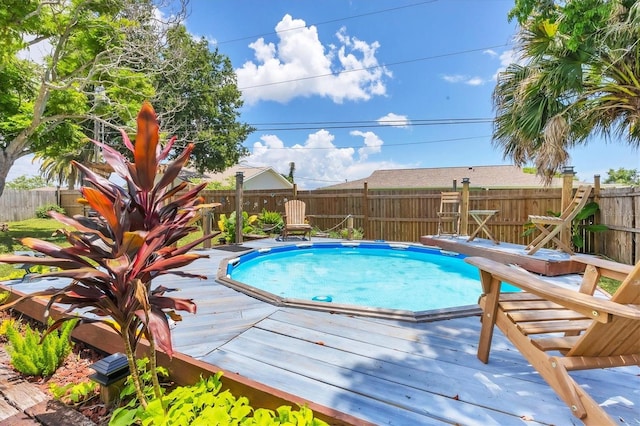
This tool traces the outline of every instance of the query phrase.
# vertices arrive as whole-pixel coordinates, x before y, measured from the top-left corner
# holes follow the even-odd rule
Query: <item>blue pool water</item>
[[[227,277],[286,299],[297,299],[396,310],[421,311],[471,305],[476,303],[481,292],[478,269],[464,262],[463,255],[456,254],[446,255],[437,250],[419,246],[361,243],[357,246],[347,246],[337,243],[317,243],[312,245],[276,247],[267,252],[252,252],[230,261],[227,267]]]

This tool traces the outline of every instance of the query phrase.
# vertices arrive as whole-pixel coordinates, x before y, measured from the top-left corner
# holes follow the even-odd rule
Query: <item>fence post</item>
[[[563,183],[561,201],[561,212],[563,212],[568,206],[572,199],[573,195],[573,182],[575,173],[573,166],[565,166],[562,171],[563,175]],[[570,229],[563,228],[560,234],[560,238],[563,243],[569,246],[571,245],[571,234],[572,230]]]
[[[212,228],[211,224],[212,220],[211,216],[212,214],[212,208],[206,207],[201,209],[202,225],[203,235],[207,235],[211,233],[211,228]],[[211,248],[211,239],[208,239],[203,242],[203,248]]]
[[[297,185],[295,182],[293,185],[293,199],[297,199],[298,198],[297,191]]]
[[[348,240],[352,240],[353,238],[353,218],[350,214],[347,218],[347,238]]]
[[[237,172],[235,176],[236,178],[236,215],[235,232],[236,236],[235,240],[236,244],[243,244],[243,236],[242,232],[243,228],[243,213],[242,209],[243,203],[242,196],[243,198],[243,172]]]
[[[461,216],[460,229],[459,231],[460,235],[468,235],[468,223],[469,201],[469,194],[470,178],[464,177],[463,176],[462,183],[461,211]]]
[[[374,239],[370,233],[368,209],[368,182],[365,180],[364,185],[362,202],[363,224],[363,234],[369,239]]]
[[[603,243],[604,239],[600,237],[600,232],[594,232],[594,248],[596,254],[602,254],[604,250]],[[600,182],[600,175],[594,175],[594,202],[600,204],[601,187]],[[595,224],[601,224],[601,213],[599,208],[595,214],[594,221]]]

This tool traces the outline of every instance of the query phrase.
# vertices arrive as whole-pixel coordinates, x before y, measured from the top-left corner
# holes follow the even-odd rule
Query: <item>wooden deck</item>
[[[460,424],[465,425],[577,425],[581,423],[503,336],[496,332],[490,363],[485,365],[476,358],[480,322],[477,316],[421,323],[413,323],[343,315],[291,308],[280,308],[259,301],[215,282],[214,277],[220,260],[237,254],[211,249],[209,259],[198,260],[187,268],[212,277],[206,280],[166,278],[162,284],[181,289],[175,296],[192,298],[199,304],[196,315],[185,314],[173,331],[174,349],[200,362],[204,362],[352,416],[355,424],[418,425]],[[573,374],[596,400],[605,406],[608,413],[622,424],[640,424],[640,368],[634,366],[620,369],[584,371]],[[15,288],[26,292],[53,285],[46,282],[17,284]],[[273,240],[260,240],[244,244],[256,248],[274,244]]]
[[[533,255],[528,255],[524,246],[501,242],[500,244],[495,244],[490,240],[479,238],[469,242],[467,236],[429,236],[420,237],[420,242],[425,245],[438,247],[444,250],[457,252],[470,256],[480,256],[489,258],[493,260],[508,264],[516,264],[532,272],[548,276],[556,276],[577,273],[584,271],[584,265],[571,261],[569,255],[559,251],[547,249],[541,249]]]

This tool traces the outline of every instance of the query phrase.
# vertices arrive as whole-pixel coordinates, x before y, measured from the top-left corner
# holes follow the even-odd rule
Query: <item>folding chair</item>
[[[572,221],[587,203],[592,188],[589,184],[578,187],[578,188],[571,203],[566,207],[559,217],[551,216],[547,216],[529,215],[529,220],[541,233],[525,248],[528,250],[527,254],[532,255],[552,240],[560,250],[561,249],[570,254],[574,254],[573,249],[558,238],[558,234],[564,229],[571,229]]]
[[[445,234],[450,235],[458,235],[460,226],[461,214],[461,194],[458,192],[442,192],[441,195],[440,209],[437,213],[438,217],[438,224],[437,235],[441,235]],[[443,231],[443,224],[448,222],[447,231]]]

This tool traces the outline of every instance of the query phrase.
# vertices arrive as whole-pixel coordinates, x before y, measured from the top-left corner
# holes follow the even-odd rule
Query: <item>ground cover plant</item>
[[[221,379],[222,372],[200,380],[191,386],[178,386],[162,388],[163,394],[162,398],[153,399],[144,410],[138,402],[132,380],[128,380],[120,395],[123,402],[114,412],[109,423],[110,426],[127,426],[131,424],[178,425],[206,426],[211,425],[254,425],[269,426],[286,425],[309,426],[326,426],[327,423],[314,417],[313,411],[306,407],[302,406],[295,409],[289,406],[280,406],[275,411],[263,408],[253,408],[246,397],[237,397],[227,390],[223,390]],[[142,359],[137,361],[141,377],[145,385],[143,393],[148,394],[152,393],[150,375],[146,368],[149,359]],[[166,379],[169,375],[165,369],[159,369],[158,373]]]

